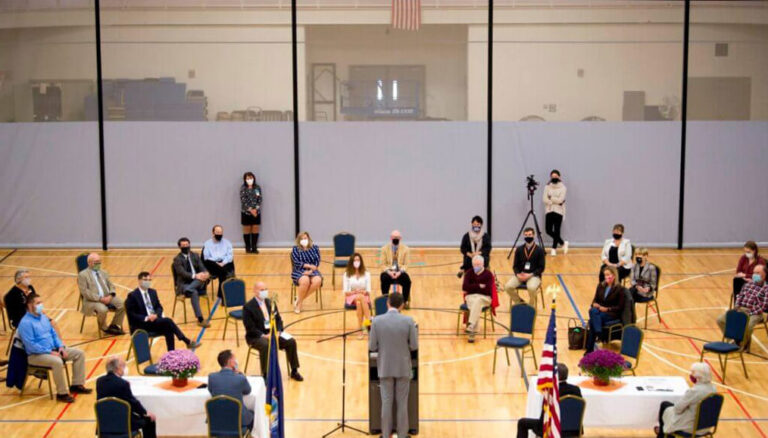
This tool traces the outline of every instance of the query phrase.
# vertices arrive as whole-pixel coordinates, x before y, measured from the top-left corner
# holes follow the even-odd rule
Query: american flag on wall
[[[560,438],[561,434],[560,416],[559,409],[559,385],[556,367],[557,361],[557,352],[556,323],[555,306],[553,302],[550,320],[542,352],[537,383],[537,388],[543,395],[543,402],[542,407],[543,413],[542,438]]]
[[[419,30],[421,23],[421,0],[392,0],[391,24],[392,28],[413,31]]]

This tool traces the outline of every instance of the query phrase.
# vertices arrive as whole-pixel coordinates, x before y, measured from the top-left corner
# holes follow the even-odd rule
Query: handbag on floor
[[[570,318],[568,324],[568,348],[571,350],[581,350],[585,348],[586,342],[586,329],[580,325],[576,319]]]

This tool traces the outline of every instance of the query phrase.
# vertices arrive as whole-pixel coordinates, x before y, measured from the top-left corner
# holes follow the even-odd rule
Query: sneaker
[[[468,343],[474,343],[475,341],[475,333],[470,331],[468,339]]]
[[[256,248],[254,247],[252,251],[252,253],[257,254],[259,254],[259,252],[258,248]]]
[[[556,257],[557,253],[556,249],[552,248],[550,254],[550,255],[554,257],[555,255]]]
[[[568,253],[569,246],[569,242],[567,241],[565,241],[563,247],[563,253],[566,254]]]
[[[72,403],[76,400],[75,399],[72,395],[68,394],[57,394],[56,399],[58,401],[68,403]]]

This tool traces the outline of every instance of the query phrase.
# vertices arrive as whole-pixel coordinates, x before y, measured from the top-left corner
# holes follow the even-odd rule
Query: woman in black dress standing
[[[255,182],[255,175],[251,172],[246,172],[243,176],[243,184],[240,189],[241,211],[241,223],[243,227],[243,236],[247,253],[254,253],[258,254],[258,243],[261,220],[261,210],[262,196],[261,187]]]

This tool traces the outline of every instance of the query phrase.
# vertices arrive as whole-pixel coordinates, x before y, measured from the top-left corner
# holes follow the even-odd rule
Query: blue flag
[[[275,319],[271,317],[270,326],[270,346],[268,356],[268,368],[266,380],[266,413],[268,420],[270,438],[285,438],[284,423],[284,403],[282,381],[281,373],[279,363],[279,354]]]

